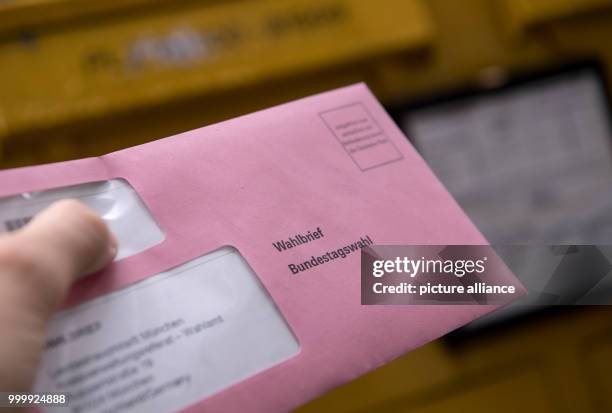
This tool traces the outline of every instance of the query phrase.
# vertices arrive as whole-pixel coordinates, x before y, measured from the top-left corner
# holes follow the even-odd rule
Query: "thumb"
[[[52,313],[65,298],[71,283],[81,275],[98,270],[113,258],[117,250],[117,242],[102,220],[91,210],[75,200],[64,200],[56,203],[36,216],[27,226],[16,232],[0,237],[0,329],[4,332],[0,350],[0,390],[28,390],[32,383],[44,341],[46,330],[45,326]]]

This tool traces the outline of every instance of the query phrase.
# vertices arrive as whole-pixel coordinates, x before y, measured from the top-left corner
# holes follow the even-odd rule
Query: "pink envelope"
[[[69,311],[91,300],[186,263],[227,245],[235,248],[260,281],[300,348],[288,358],[249,370],[247,353],[240,366],[251,372],[242,380],[229,383],[196,399],[181,398],[182,391],[197,392],[195,375],[209,370],[224,371],[226,365],[212,366],[213,360],[191,372],[189,380],[154,394],[160,400],[157,411],[181,409],[187,412],[213,411],[234,412],[285,412],[437,338],[496,308],[489,305],[464,305],[360,306],[360,253],[350,245],[387,244],[483,244],[487,242],[454,201],[364,84],[358,84],[307,98],[161,140],[98,157],[0,172],[0,197],[121,177],[134,188],[165,235],[160,244],[118,261],[99,274],[84,279],[75,286],[64,309]],[[157,365],[174,362],[170,354],[183,358],[187,352],[174,343],[175,352],[154,360]],[[145,317],[146,309],[154,304],[153,300],[146,302],[135,301],[130,312]],[[273,341],[264,346],[248,346],[257,356],[275,352]],[[213,346],[213,318],[197,328],[209,335],[205,342]],[[316,257],[346,247],[344,256],[317,261]],[[222,360],[230,365],[240,355],[232,353]],[[148,401],[123,411],[141,411]],[[176,299],[172,306],[196,306]],[[173,400],[165,405],[164,394],[172,394]],[[153,383],[161,383],[165,377],[154,376]],[[316,265],[302,265],[315,258]]]

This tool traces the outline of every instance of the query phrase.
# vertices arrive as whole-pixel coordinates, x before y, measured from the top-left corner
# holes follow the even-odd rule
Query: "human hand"
[[[45,341],[47,321],[64,299],[72,282],[82,275],[97,271],[113,259],[117,251],[117,242],[103,221],[91,210],[76,200],[64,200],[54,204],[36,216],[29,224],[17,231],[0,236],[0,391],[30,391]]]

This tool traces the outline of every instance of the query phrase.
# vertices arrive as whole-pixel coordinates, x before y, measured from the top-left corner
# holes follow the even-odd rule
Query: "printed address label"
[[[67,392],[68,407],[48,407],[43,411],[80,413],[143,412],[175,412],[293,356],[299,351],[299,344],[268,294],[239,252],[231,247],[224,247],[166,272],[150,277],[143,281],[58,314],[50,323],[47,345],[37,377],[34,392]]]

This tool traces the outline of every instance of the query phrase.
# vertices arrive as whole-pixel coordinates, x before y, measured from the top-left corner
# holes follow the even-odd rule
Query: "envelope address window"
[[[139,253],[163,241],[164,234],[136,192],[128,182],[122,179],[111,180],[87,183],[21,194],[0,199],[0,233],[17,230],[29,222],[33,216],[58,200],[69,198],[77,199],[96,211],[106,223],[118,240],[119,248],[115,260],[119,260]]]
[[[47,411],[80,413],[123,412],[172,412],[180,410],[297,354],[299,350],[299,344],[269,295],[240,253],[232,247],[225,247],[130,286],[63,312],[54,317],[49,327],[46,347],[36,380],[34,392],[66,392],[70,407],[52,407]]]

